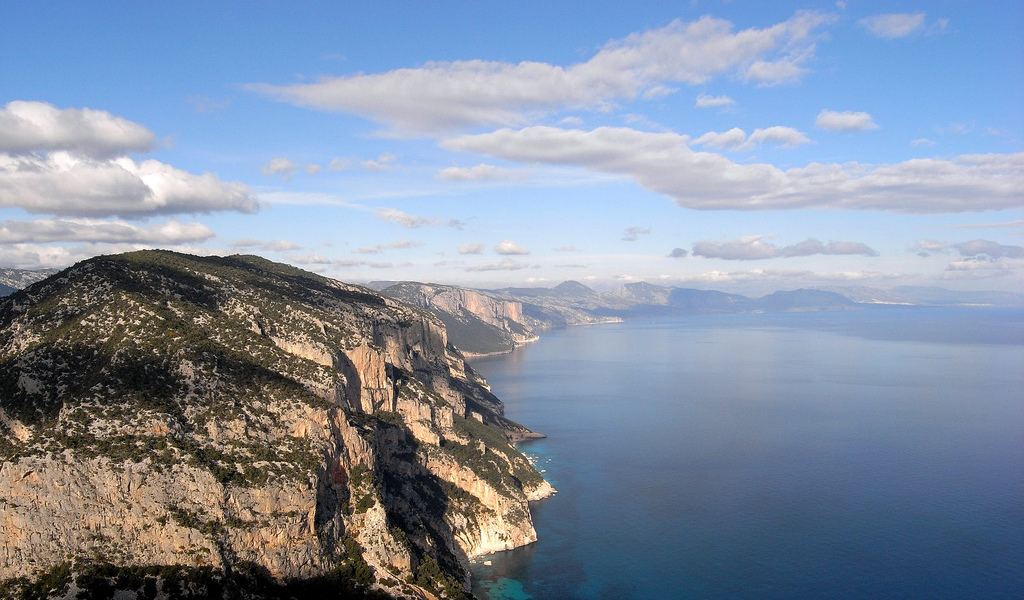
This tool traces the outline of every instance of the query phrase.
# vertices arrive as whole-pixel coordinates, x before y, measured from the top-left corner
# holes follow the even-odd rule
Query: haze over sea
[[[1024,598],[1024,309],[885,308],[851,312],[693,316],[553,331],[509,355],[473,361],[507,406],[507,415],[550,437],[523,445],[560,493],[533,506],[539,543],[488,557],[474,566],[477,594],[492,599],[820,599],[900,598],[905,599]]]

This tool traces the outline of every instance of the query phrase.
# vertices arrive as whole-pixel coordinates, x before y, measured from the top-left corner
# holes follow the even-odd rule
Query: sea
[[[528,546],[483,557],[473,562],[474,594],[488,600],[659,599],[903,599],[1024,599],[1024,309],[891,307],[856,311],[783,314],[703,315],[646,319],[552,331],[507,355],[472,361],[504,402],[507,416],[549,437],[520,445],[559,493],[532,506],[539,541]]]

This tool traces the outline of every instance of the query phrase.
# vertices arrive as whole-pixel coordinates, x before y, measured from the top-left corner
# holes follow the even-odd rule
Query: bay
[[[474,563],[474,594],[493,600],[700,598],[712,599],[893,598],[1024,598],[1024,310],[896,308],[832,313],[687,316],[554,331],[508,355],[473,361],[505,403],[508,416],[550,437],[521,445],[560,493],[533,506],[538,543],[489,556]]]

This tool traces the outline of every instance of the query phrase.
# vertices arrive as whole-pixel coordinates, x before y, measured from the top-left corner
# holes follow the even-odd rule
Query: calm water
[[[539,543],[488,557],[493,565],[475,564],[476,593],[491,600],[636,599],[867,599],[1024,598],[1024,310],[882,309],[852,313],[696,316],[554,331],[510,355],[473,362],[506,404],[508,416],[550,437],[524,446],[560,493],[534,506]]]

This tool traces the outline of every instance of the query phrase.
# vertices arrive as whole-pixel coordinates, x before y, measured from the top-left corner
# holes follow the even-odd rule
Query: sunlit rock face
[[[423,592],[407,583],[425,563],[437,564],[446,577],[465,585],[470,557],[535,541],[528,503],[553,491],[509,441],[533,434],[504,417],[502,404],[450,343],[443,322],[426,311],[359,288],[254,257],[192,257],[158,250],[90,259],[0,301],[0,579],[28,575],[67,561],[100,559],[117,564],[203,565],[227,569],[239,564],[256,564],[278,578],[313,577],[360,560],[372,569],[377,586],[397,595],[418,596]]]

